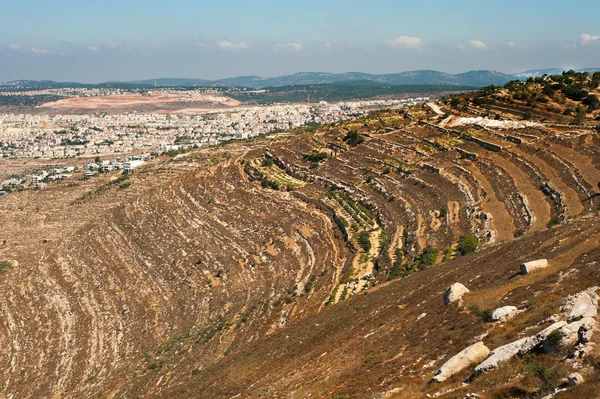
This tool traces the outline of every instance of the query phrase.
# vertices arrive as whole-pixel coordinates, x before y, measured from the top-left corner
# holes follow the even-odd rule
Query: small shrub
[[[556,215],[553,215],[547,224],[547,227],[550,228],[561,223],[561,220],[559,215],[555,214]]]
[[[547,341],[550,346],[555,349],[559,347],[563,339],[563,335],[558,328],[549,334],[547,338]]]
[[[270,158],[264,158],[262,161],[261,165],[264,167],[269,167],[273,165],[274,163],[274,161]]]
[[[357,240],[360,246],[362,247],[365,252],[369,252],[371,248],[370,236],[368,232],[366,231],[362,231],[358,236]]]
[[[12,265],[10,262],[6,261],[0,261],[0,274],[2,274],[8,271],[12,266]]]
[[[344,138],[344,141],[348,143],[348,144],[352,146],[356,146],[364,142],[365,138],[359,132],[355,130],[350,130]]]
[[[472,235],[464,236],[460,237],[457,248],[457,252],[462,255],[466,255],[473,252],[477,249],[479,242],[478,238]]]

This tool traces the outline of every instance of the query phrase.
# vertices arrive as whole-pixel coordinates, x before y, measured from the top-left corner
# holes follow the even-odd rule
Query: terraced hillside
[[[348,122],[294,131],[275,140],[261,139],[154,159],[126,181],[112,172],[91,180],[54,183],[44,190],[11,193],[0,200],[0,397],[94,398],[98,397],[233,398],[420,398],[427,394],[456,399],[475,392],[483,397],[541,397],[556,391],[556,397],[587,397],[600,388],[600,355],[593,344],[600,255],[600,154],[595,109],[566,122],[561,112],[525,120],[514,116],[521,104],[503,104],[503,113],[481,98],[510,92],[510,88],[493,89],[400,111],[382,110]],[[451,375],[435,383],[431,377],[453,356],[479,341],[492,350],[535,335],[542,337],[529,349],[509,357],[481,375],[475,368],[487,355],[462,367],[453,366]],[[456,282],[471,290],[460,300],[445,306],[443,292]],[[577,293],[590,289],[588,313],[573,317]],[[520,263],[547,258],[547,268],[521,275]],[[566,325],[579,328],[582,320],[593,326],[579,334],[553,333]],[[494,320],[493,309],[514,305],[509,318]],[[586,382],[567,388],[565,378],[576,370]],[[553,94],[555,103],[570,104],[557,87]],[[527,91],[543,87],[544,82],[529,82]],[[565,321],[544,336],[539,332]]]

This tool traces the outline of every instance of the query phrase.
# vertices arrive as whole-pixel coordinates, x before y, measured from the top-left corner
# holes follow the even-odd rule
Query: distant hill
[[[492,84],[503,84],[515,77],[493,71],[472,71],[460,74],[452,74],[430,70],[418,70],[392,74],[385,74],[379,75],[357,72],[339,73],[341,74],[318,72],[304,72],[272,78],[263,78],[255,76],[247,76],[218,80],[213,82],[223,83],[238,86],[258,88],[312,84],[322,84],[359,81],[369,81],[386,84],[403,85],[409,84],[430,85],[480,86],[484,86]]]
[[[147,88],[155,86],[164,87],[187,86],[233,86],[260,89],[274,87],[337,83],[344,82],[372,82],[389,85],[444,85],[470,87],[481,87],[491,85],[502,85],[511,80],[547,75],[559,74],[567,69],[550,68],[548,69],[537,69],[511,74],[488,70],[475,70],[457,74],[453,74],[431,70],[418,70],[389,74],[373,74],[357,72],[336,73],[320,72],[302,72],[275,77],[243,76],[212,80],[193,78],[167,78],[149,79],[125,82],[108,82],[95,85],[89,84],[56,82],[46,80],[42,81],[24,80],[0,84],[0,89],[15,88],[31,88],[88,87],[115,87],[132,88],[136,87]],[[575,71],[585,72],[592,72],[600,70],[600,68],[583,68]]]

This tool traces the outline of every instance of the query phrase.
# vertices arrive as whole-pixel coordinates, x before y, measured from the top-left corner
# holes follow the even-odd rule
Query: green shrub
[[[419,258],[419,264],[423,266],[426,266],[433,265],[435,262],[440,251],[434,248],[429,245],[427,245],[423,250]]]
[[[555,349],[559,347],[564,337],[562,332],[558,329],[556,329],[549,334],[547,338],[547,341],[550,346]]]
[[[8,271],[12,266],[12,265],[10,262],[6,261],[0,261],[0,274],[2,274]]]
[[[370,236],[369,232],[365,231],[362,231],[362,232],[358,234],[357,240],[359,244],[363,249],[365,252],[369,252],[371,248]]]
[[[264,167],[269,167],[273,165],[274,163],[274,161],[270,158],[263,158],[261,165]]]
[[[350,130],[344,138],[344,141],[348,143],[348,144],[352,146],[356,146],[364,142],[365,138],[359,132],[355,130]]]
[[[459,240],[457,248],[457,252],[462,255],[466,255],[473,252],[477,249],[479,242],[478,238],[472,235],[467,236],[461,236]]]

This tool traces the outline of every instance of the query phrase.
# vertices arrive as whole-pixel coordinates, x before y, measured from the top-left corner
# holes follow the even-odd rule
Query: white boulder
[[[493,311],[491,317],[493,321],[503,321],[507,320],[511,318],[519,312],[515,306],[505,306],[496,309]]]
[[[447,305],[456,301],[460,300],[465,294],[469,292],[469,291],[463,284],[459,283],[455,283],[445,292],[444,297],[444,304]]]
[[[544,268],[548,266],[548,262],[547,259],[538,259],[540,260],[536,260],[523,263],[520,265],[520,269],[522,274],[527,274],[532,272],[533,271]]]
[[[591,317],[587,317],[580,320],[570,323],[563,327],[559,330],[563,337],[561,341],[563,345],[573,345],[579,341],[579,333],[583,326],[582,335],[588,336],[588,342],[591,335],[590,331],[595,328],[596,324],[596,320]]]
[[[584,380],[580,373],[576,372],[574,372],[568,376],[568,386],[572,387],[578,385],[585,381]]]
[[[491,351],[480,341],[468,347],[451,358],[445,363],[441,367],[434,375],[433,380],[440,382],[444,381],[453,375],[474,364],[480,362],[488,356]]]
[[[598,296],[596,293],[597,287],[593,287],[567,298],[567,302],[563,309],[564,310],[570,309],[567,319],[570,321],[588,317],[597,317],[597,312]]]
[[[504,362],[508,361],[516,355],[523,346],[528,338],[526,337],[516,341],[497,348],[492,351],[489,356],[482,363],[478,365],[475,369],[474,375],[477,376],[497,368]]]

